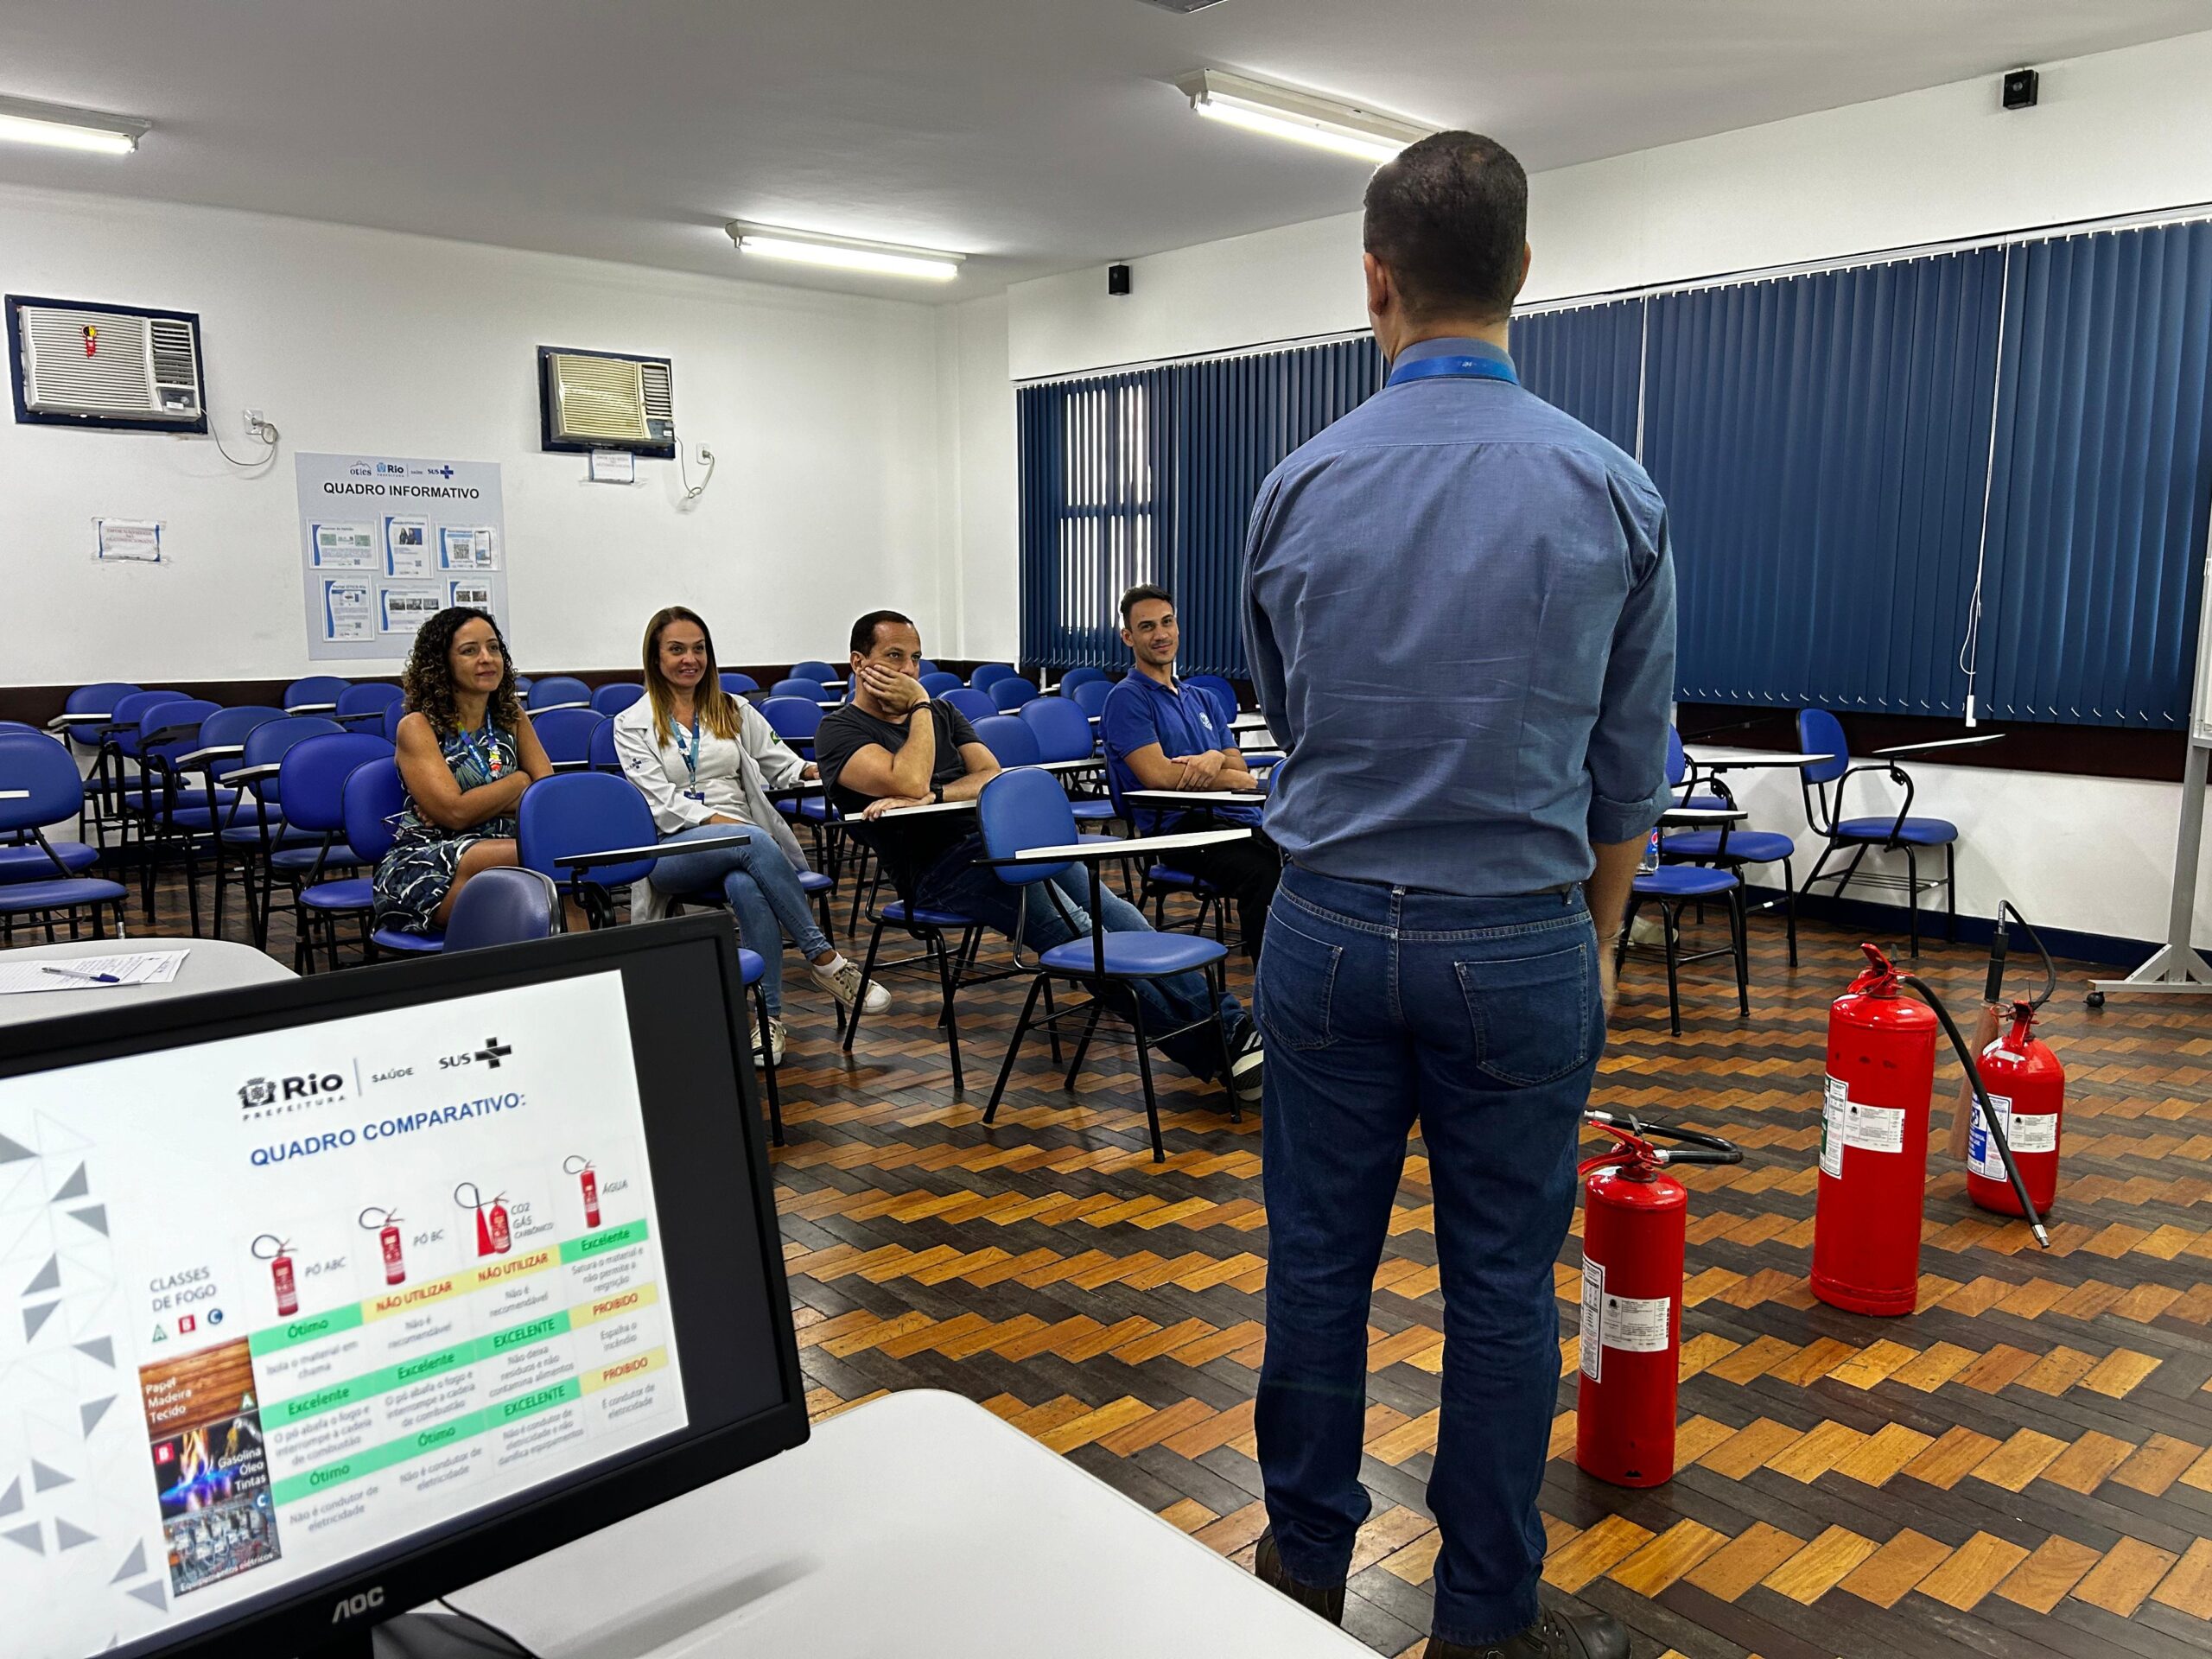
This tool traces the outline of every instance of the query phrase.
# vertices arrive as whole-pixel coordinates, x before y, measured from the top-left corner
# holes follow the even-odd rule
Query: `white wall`
[[[1993,76],[1535,175],[1531,183],[1531,302],[2212,200],[2212,32],[2044,67],[2039,108],[2002,111]],[[1357,212],[1135,260],[1131,296],[1109,299],[1096,268],[1018,285],[1008,295],[1007,370],[1017,381],[1358,330],[1363,326]],[[2145,939],[2164,936],[2178,791],[2171,785],[1918,766],[1919,810],[1960,823],[1961,908],[1986,916],[2003,896],[2050,926]],[[1759,773],[1739,791],[1762,827],[1802,825],[1795,774]],[[968,592],[1012,582],[1013,557],[988,539],[965,543]],[[974,648],[1011,650],[1012,623]],[[2212,885],[2208,887],[2197,937],[2212,938]],[[1344,197],[1354,205],[1363,181],[1348,169]],[[972,489],[963,511],[981,510]]]
[[[940,309],[937,317],[942,545],[945,551],[938,600],[945,637],[927,647],[935,654],[976,658],[1013,658],[1019,645],[1017,538],[1018,481],[1014,394],[1008,374],[1007,301],[1001,295]]]
[[[1527,303],[2212,200],[2212,32],[2044,67],[2039,107],[2006,113],[1992,76],[1545,173],[1532,178],[1529,239],[1535,254]],[[1135,260],[1131,295],[1110,299],[1096,268],[1020,284],[1009,290],[1009,367],[1017,380],[1358,329],[1363,326],[1357,212]],[[1354,207],[1363,180],[1348,166],[1344,197]]]
[[[208,439],[0,424],[0,564],[10,599],[0,618],[0,683],[294,677],[307,671],[293,453],[355,450],[501,462],[514,649],[524,667],[634,667],[643,620],[662,603],[686,601],[710,618],[725,660],[785,661],[841,650],[852,615],[876,603],[906,607],[930,631],[940,623],[937,351],[930,308],[238,213],[0,188],[0,286],[11,292],[199,311],[211,407],[232,453],[249,456],[238,411],[258,405],[283,432],[275,465],[243,472],[225,464]],[[535,349],[541,343],[670,356],[680,433],[720,456],[711,487],[687,508],[673,462],[640,461],[636,486],[586,484],[583,457],[539,452]],[[94,515],[162,518],[174,565],[97,567],[90,557]]]

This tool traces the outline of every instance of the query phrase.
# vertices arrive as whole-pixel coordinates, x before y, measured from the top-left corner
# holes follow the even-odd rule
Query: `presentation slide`
[[[0,1348],[0,1596],[7,1653],[73,1659],[188,1624],[420,1535],[683,1427],[687,1420],[620,972],[556,982],[0,1081],[0,1287],[22,1294],[21,1323]]]

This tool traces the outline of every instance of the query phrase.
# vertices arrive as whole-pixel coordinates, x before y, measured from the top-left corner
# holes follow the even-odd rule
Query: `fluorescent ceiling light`
[[[0,141],[17,142],[120,156],[130,154],[152,124],[148,120],[0,96]]]
[[[1198,114],[1227,124],[1378,165],[1394,159],[1404,147],[1430,135],[1433,130],[1369,110],[1216,70],[1201,70],[1178,83]]]
[[[949,281],[957,276],[963,254],[851,238],[733,219],[725,227],[740,252],[806,264],[935,281]]]

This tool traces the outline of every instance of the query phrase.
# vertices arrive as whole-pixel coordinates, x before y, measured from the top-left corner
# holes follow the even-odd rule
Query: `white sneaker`
[[[832,963],[825,965],[808,964],[810,974],[817,985],[831,994],[842,1006],[849,1009],[859,995],[861,976],[861,968],[840,955]],[[891,998],[880,982],[870,982],[862,1011],[879,1014],[891,1007]]]
[[[780,1065],[784,1061],[787,1033],[787,1024],[781,1017],[771,1016],[769,1023],[770,1044],[769,1054],[772,1064]],[[748,1034],[751,1048],[756,1054],[760,1049],[760,1037],[757,1020],[748,1018]]]

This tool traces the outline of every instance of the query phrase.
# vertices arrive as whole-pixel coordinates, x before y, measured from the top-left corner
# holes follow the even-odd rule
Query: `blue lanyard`
[[[480,732],[457,731],[457,735],[473,760],[491,780],[497,780],[501,773],[502,763],[498,739],[488,717]]]
[[[1385,386],[1425,378],[1491,379],[1518,385],[1517,373],[1510,362],[1502,359],[1478,356],[1434,356],[1402,364],[1390,371]]]
[[[690,783],[695,791],[697,785],[697,763],[701,748],[699,715],[696,709],[690,725],[690,746],[687,749],[683,739],[683,728],[679,725],[674,727],[672,734],[676,746],[687,767]]]

